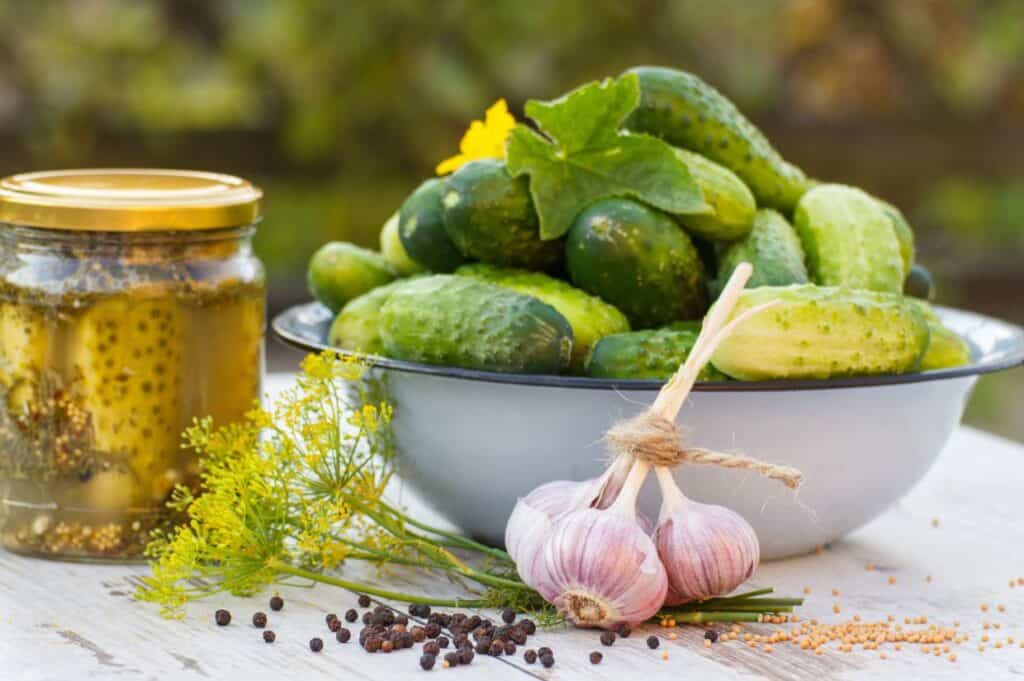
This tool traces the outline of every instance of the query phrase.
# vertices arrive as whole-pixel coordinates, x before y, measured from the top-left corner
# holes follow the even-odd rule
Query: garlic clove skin
[[[622,623],[634,624],[645,621],[658,612],[664,602],[668,586],[668,580],[654,544],[633,519],[612,512],[593,509],[582,509],[565,515],[555,523],[550,535],[537,555],[530,571],[532,586],[578,627],[611,628]]]
[[[662,510],[653,539],[667,574],[669,585],[666,605],[675,605],[727,594],[752,576],[759,562],[759,542],[751,525],[740,515],[725,507],[694,502],[683,495],[666,469],[656,469],[663,496]]]
[[[506,550],[516,564],[520,576],[526,584],[531,586],[527,566],[531,565],[537,552],[550,533],[554,519],[568,511],[579,498],[593,487],[595,481],[553,481],[539,486],[524,497],[520,497],[507,522],[505,537]]]

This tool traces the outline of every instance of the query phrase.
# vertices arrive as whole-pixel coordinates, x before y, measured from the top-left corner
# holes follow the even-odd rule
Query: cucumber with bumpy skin
[[[405,284],[409,280],[401,279],[376,288],[348,302],[334,319],[328,333],[328,344],[337,348],[369,354],[379,355],[384,351],[380,333],[380,320],[381,310],[394,290]]]
[[[316,251],[310,261],[307,278],[310,291],[320,302],[336,313],[349,301],[372,289],[390,282],[395,278],[393,271],[381,254],[346,242],[329,242]]]
[[[722,278],[727,278],[742,261],[753,264],[753,273],[747,284],[748,289],[763,286],[781,286],[808,283],[808,275],[800,241],[792,225],[779,213],[770,209],[760,209],[756,214],[750,234],[740,240],[727,245],[722,251],[719,258],[719,270]]]
[[[398,230],[401,243],[409,257],[429,271],[443,273],[451,272],[467,260],[450,239],[445,229],[442,199],[445,189],[444,180],[437,178],[432,178],[423,182],[404,202],[399,212],[399,223]]]
[[[927,350],[921,361],[920,370],[925,371],[957,367],[969,364],[972,359],[972,354],[967,342],[955,332],[938,322],[929,321],[930,339]]]
[[[677,220],[690,232],[698,236],[715,241],[731,241],[749,234],[756,210],[756,203],[753,194],[740,178],[726,168],[709,160],[703,156],[683,149],[676,149],[676,153],[685,163],[709,208],[709,212],[677,216]]]
[[[402,244],[399,232],[399,213],[395,212],[387,221],[382,228],[380,235],[380,253],[398,276],[408,276],[423,272],[427,269],[415,261],[409,256]]]
[[[467,257],[503,266],[540,270],[550,270],[557,266],[563,256],[563,243],[559,240],[541,240],[539,232],[539,220],[529,192],[529,183],[526,176],[514,178],[507,172],[504,160],[484,159],[465,164],[446,179],[442,200],[445,230],[456,247]]]
[[[571,279],[577,286],[604,299],[625,313],[634,328],[650,328],[664,325],[676,320],[700,318],[707,308],[707,296],[704,266],[692,242],[675,221],[669,216],[630,199],[607,199],[594,203],[577,217],[567,236],[566,259]]]
[[[435,275],[405,282],[393,291],[381,310],[380,332],[385,355],[396,359],[489,371],[513,373],[558,373],[569,365],[573,343],[572,329],[565,317],[552,307],[535,298],[468,277]]]
[[[663,328],[613,334],[600,339],[593,347],[586,361],[586,375],[597,378],[646,379],[666,380],[674,374],[690,353],[699,334],[699,327],[685,327],[673,325]],[[699,380],[706,381],[728,380],[726,376],[708,364],[699,373]]]
[[[915,261],[915,240],[913,230],[900,210],[890,203],[883,200],[878,199],[883,210],[889,218],[899,245],[900,252],[903,268],[904,276],[908,275]]]
[[[850,288],[895,293],[902,291],[903,267],[899,244],[890,218],[876,199],[856,188],[833,184],[822,184],[807,192],[797,206],[794,223],[805,253],[809,272],[814,282],[824,286],[844,286]]]
[[[574,338],[572,365],[574,372],[582,371],[587,354],[595,342],[608,335],[629,331],[630,327],[625,315],[612,305],[565,282],[541,273],[481,264],[465,265],[457,270],[455,275],[472,277],[495,284],[523,294],[530,295],[555,308],[568,320],[573,330]]]
[[[638,75],[641,89],[641,101],[625,123],[628,129],[661,137],[670,143],[697,152],[729,169],[741,178],[751,190],[760,205],[775,208],[788,215],[811,183],[800,169],[785,161],[760,131],[722,94],[693,74],[669,68],[643,66],[628,70]]]
[[[905,373],[916,369],[929,344],[929,326],[924,316],[915,304],[896,294],[807,285],[783,287],[763,287],[743,290],[732,316],[736,317],[746,310],[769,301],[780,301],[776,305],[749,318],[719,345],[711,360],[716,368],[733,378],[744,380],[789,379],[822,379],[840,376]]]

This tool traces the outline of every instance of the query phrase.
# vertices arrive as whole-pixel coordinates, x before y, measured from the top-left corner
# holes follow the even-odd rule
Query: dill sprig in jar
[[[181,446],[181,432],[197,417],[211,416],[218,425],[241,419],[259,396],[263,359],[265,280],[262,265],[252,252],[251,239],[260,216],[261,191],[243,179],[193,171],[114,169],[28,173],[0,180],[0,541],[9,550],[41,556],[88,559],[139,558],[152,529],[176,522],[165,506],[175,485],[199,486],[195,453]]]

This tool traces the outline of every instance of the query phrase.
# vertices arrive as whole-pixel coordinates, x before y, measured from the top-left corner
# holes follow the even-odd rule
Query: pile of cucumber
[[[379,252],[336,241],[325,245],[311,259],[308,279],[313,295],[336,314],[328,339],[333,347],[396,359],[498,372],[568,374],[607,378],[665,379],[686,357],[721,284],[739,262],[752,262],[755,271],[735,313],[772,299],[781,303],[749,320],[717,350],[702,380],[756,380],[902,373],[962,365],[972,358],[966,342],[942,325],[930,306],[931,282],[926,270],[914,262],[914,235],[899,209],[854,187],[817,182],[783,159],[764,136],[724,96],[692,74],[667,68],[637,67],[640,99],[623,126],[623,134],[654,136],[673,146],[703,196],[706,209],[697,214],[671,215],[626,196],[609,196],[585,205],[560,238],[542,240],[528,176],[512,177],[502,159],[473,160],[449,175],[421,183],[383,227]]]

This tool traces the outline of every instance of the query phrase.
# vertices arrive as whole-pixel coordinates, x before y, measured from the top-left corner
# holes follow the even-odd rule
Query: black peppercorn
[[[395,648],[394,643],[390,640],[383,640],[380,646],[380,651],[384,653],[391,653]]]
[[[657,636],[651,635],[646,640],[647,646],[651,649],[657,649],[660,645],[660,640]]]
[[[478,627],[482,622],[481,618],[477,615],[473,615],[466,621],[466,625],[468,629],[472,630]]]
[[[413,637],[409,632],[404,632],[400,637],[401,648],[413,648],[415,641]]]
[[[428,623],[424,628],[427,638],[436,638],[441,632],[441,628],[439,624],[435,623]]]
[[[337,619],[337,615],[333,613],[328,613],[325,617],[325,621],[329,626],[331,622],[331,621]]]
[[[367,652],[372,653],[378,652],[381,648],[382,644],[382,640],[379,637],[373,636],[367,638],[364,647]]]
[[[434,667],[436,659],[435,655],[429,654],[425,654],[420,657],[420,665],[423,670],[430,670]]]
[[[489,654],[496,657],[501,655],[504,651],[504,647],[503,642],[495,641],[491,643],[487,652]]]
[[[553,655],[551,648],[545,646],[538,649],[537,652],[538,656]]]
[[[328,627],[331,632],[337,632],[341,628],[342,622],[336,617],[328,621]]]
[[[476,652],[480,654],[487,654],[490,648],[491,640],[487,638],[482,638],[477,640],[475,648]]]
[[[502,611],[501,616],[502,619],[505,623],[510,624],[515,620],[516,615],[515,611],[509,608],[507,608]]]
[[[320,652],[323,647],[323,643],[322,639],[315,637],[310,640],[309,645],[310,649],[314,652]]]
[[[354,609],[350,609],[346,611],[344,616],[346,621],[352,623],[356,622],[359,616],[357,611]]]
[[[513,642],[509,641],[504,644],[503,650],[505,655],[514,655],[516,651],[516,646]]]
[[[589,657],[591,664],[598,664],[602,661],[603,657],[602,653],[598,651],[594,651],[590,653]]]
[[[547,654],[540,657],[540,661],[545,668],[549,668],[553,666],[555,662],[554,658],[552,654]]]
[[[532,649],[527,649],[524,653],[524,659],[526,663],[530,664],[534,664],[537,660],[538,656],[536,651]]]
[[[424,641],[427,637],[424,628],[420,626],[416,626],[411,630],[411,634],[413,638],[414,642],[420,643]]]
[[[459,657],[457,653],[453,652],[449,652],[444,655],[444,660],[451,667],[457,666],[459,663]]]
[[[600,637],[600,642],[606,646],[610,646],[614,644],[616,637],[615,632],[609,631],[603,631]]]
[[[454,648],[462,647],[468,645],[472,645],[469,641],[469,637],[463,633],[458,634],[453,637]],[[440,640],[447,637],[439,636],[437,640]]]
[[[472,661],[474,657],[474,653],[473,650],[467,647],[468,648],[463,648],[457,652],[459,663],[462,665],[469,665]]]
[[[627,623],[622,623],[615,630],[619,637],[623,638],[627,638],[631,635],[632,631],[631,626]]]
[[[359,607],[366,608],[370,606],[371,602],[370,597],[364,594],[359,594],[357,601]]]
[[[367,611],[363,613],[361,620],[365,626],[370,624],[373,616],[371,612]]]
[[[524,619],[519,622],[520,628],[529,636],[535,635],[536,630],[536,624],[532,620],[528,619]]]
[[[710,641],[714,643],[718,640],[719,634],[714,630],[710,629],[705,631],[704,636],[705,639]]]
[[[267,643],[273,643],[276,638],[275,632],[271,630],[265,630],[262,634],[263,640]]]
[[[215,613],[215,621],[217,625],[221,626],[225,626],[229,624],[231,620],[231,616],[230,612],[224,609],[218,609]]]
[[[403,614],[399,614],[394,616],[393,621],[394,623],[402,625],[407,625],[409,621],[408,615]]]
[[[517,627],[513,629],[510,633],[510,637],[512,641],[518,645],[523,645],[526,643],[527,637],[526,633],[521,629]]]
[[[252,622],[254,626],[261,629],[265,627],[267,623],[267,615],[262,612],[255,612],[252,618]]]
[[[284,606],[284,602],[283,598],[277,595],[270,597],[269,606],[273,611],[280,611]]]
[[[422,650],[424,654],[435,655],[440,654],[440,647],[436,641],[429,641],[423,645]]]
[[[351,631],[346,628],[339,628],[336,633],[336,640],[340,643],[346,643],[350,641],[351,635]]]

